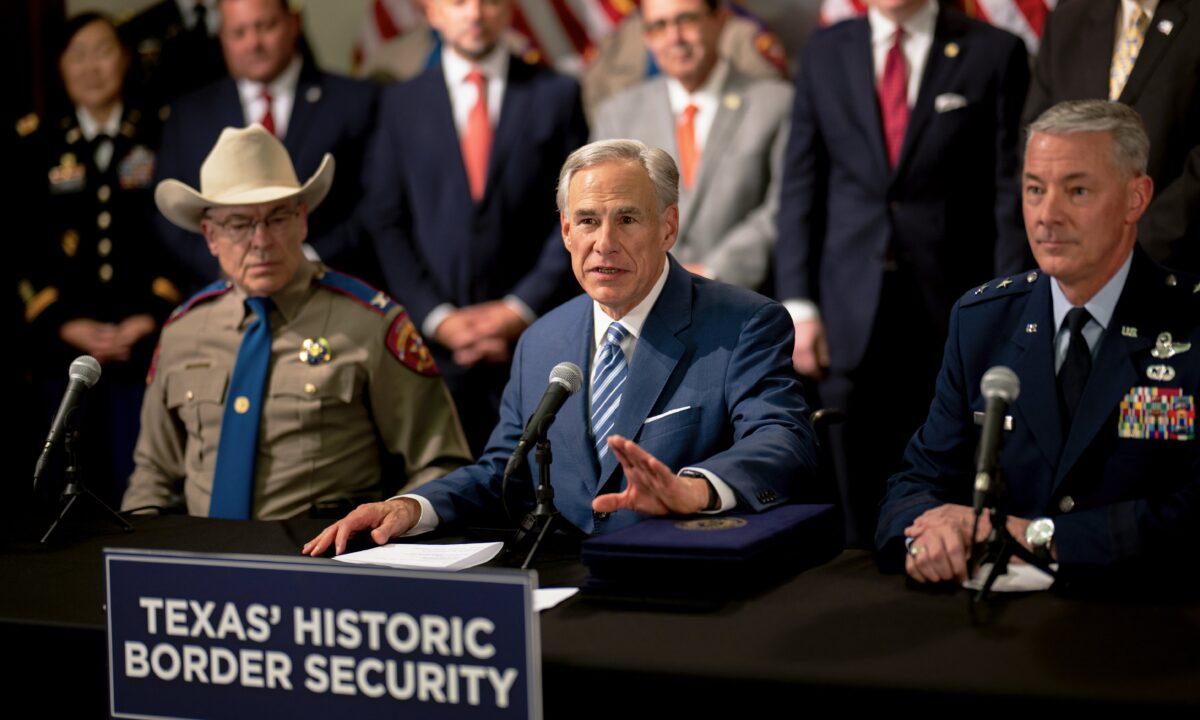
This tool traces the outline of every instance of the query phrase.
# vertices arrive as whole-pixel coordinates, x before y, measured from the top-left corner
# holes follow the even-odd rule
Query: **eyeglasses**
[[[264,219],[258,220],[238,215],[231,216],[224,221],[209,218],[209,221],[221,228],[226,237],[234,244],[243,244],[252,238],[257,230],[257,226],[261,224],[266,234],[277,238],[290,226],[292,222],[299,214],[299,210],[281,210],[272,213]]]
[[[700,27],[703,20],[707,17],[709,13],[697,12],[686,12],[671,18],[664,18],[645,23],[644,31],[647,35],[656,37],[662,35],[672,24],[681,32],[696,32]]]

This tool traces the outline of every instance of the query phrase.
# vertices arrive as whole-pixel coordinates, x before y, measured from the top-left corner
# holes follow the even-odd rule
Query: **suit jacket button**
[[[1075,500],[1070,496],[1064,496],[1059,503],[1059,509],[1064,513],[1069,513],[1075,508]]]
[[[609,518],[610,513],[604,512],[597,512],[593,511],[593,518],[594,522],[600,522],[605,520]]]

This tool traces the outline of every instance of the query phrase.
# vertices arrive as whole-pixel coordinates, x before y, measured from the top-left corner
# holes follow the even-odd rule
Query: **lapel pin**
[[[974,290],[974,295],[980,295],[987,289],[988,285],[986,283],[980,286]]]
[[[1031,271],[1026,275],[1025,279],[1027,283],[1032,283],[1037,280],[1038,274],[1036,271]]]
[[[1166,365],[1161,364],[1159,365],[1153,365],[1148,367],[1146,372],[1149,379],[1160,382],[1169,382],[1174,379],[1176,374],[1174,368]]]
[[[314,103],[320,100],[322,93],[320,86],[311,86],[306,90],[305,97],[309,103]]]
[[[1196,293],[1200,293],[1200,282],[1199,282],[1194,286],[1193,291],[1195,295]]]
[[[1028,323],[1025,328],[1025,332],[1028,334],[1032,334],[1036,333],[1038,329],[1038,325],[1035,323]]]
[[[1130,338],[1138,338],[1138,332],[1136,327],[1128,326],[1121,326],[1121,332],[1122,336]]]
[[[953,58],[957,57],[960,51],[960,48],[958,44],[954,42],[948,42],[944,49],[944,53],[947,58]]]
[[[997,284],[997,289],[1002,289],[1007,287],[1012,284],[1012,279],[1006,278]]]
[[[1165,280],[1167,287],[1175,287],[1178,282],[1177,277],[1173,274],[1168,274]]]
[[[66,134],[66,138],[67,143],[72,144],[78,142],[81,138],[81,132],[79,128],[71,128]]]
[[[724,96],[723,103],[726,108],[730,110],[737,110],[742,104],[741,98],[737,94],[729,93]]]
[[[311,365],[315,365],[330,362],[332,358],[332,350],[330,345],[326,338],[322,337],[305,339],[302,344],[302,349],[299,355],[301,361]]]
[[[1164,35],[1169,35],[1173,30],[1174,25],[1172,21],[1167,19],[1163,19],[1157,24],[1157,28],[1160,33]]]

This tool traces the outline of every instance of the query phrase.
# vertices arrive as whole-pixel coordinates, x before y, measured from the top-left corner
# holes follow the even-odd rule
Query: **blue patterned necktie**
[[[263,396],[271,357],[271,340],[269,314],[274,302],[264,297],[248,297],[245,301],[246,308],[253,312],[256,319],[247,326],[242,339],[227,392],[220,434],[209,516],[232,519],[249,519],[251,510],[255,470],[255,462]]]
[[[609,449],[606,441],[614,426],[621,399],[622,389],[628,375],[628,368],[625,355],[620,346],[621,341],[628,335],[628,331],[618,322],[612,322],[607,330],[605,341],[597,355],[591,395],[591,426],[596,443],[595,447],[598,458],[602,460]]]

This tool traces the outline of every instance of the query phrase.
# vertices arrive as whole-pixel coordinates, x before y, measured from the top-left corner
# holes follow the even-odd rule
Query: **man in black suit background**
[[[870,542],[885,482],[928,407],[946,333],[949,309],[963,290],[998,274],[1018,272],[1028,264],[1017,185],[1019,119],[1028,83],[1027,51],[1015,36],[971,19],[932,0],[872,0],[868,14],[816,32],[805,49],[799,74],[785,166],[775,261],[777,295],[792,313],[797,335],[793,363],[798,372],[820,380],[821,403],[847,411],[848,421],[831,432],[831,447],[851,545]]]
[[[338,162],[338,175],[318,217],[310,224],[306,254],[337,269],[378,281],[378,267],[358,219],[358,204],[364,193],[360,175],[366,146],[374,127],[378,90],[369,83],[322,71],[301,49],[301,19],[287,7],[285,0],[222,0],[217,4],[221,14],[220,39],[230,75],[175,102],[166,126],[156,172],[157,179],[174,178],[194,186],[198,182],[201,163],[225,127],[242,127],[257,121],[282,140],[299,176],[307,177],[317,170],[325,153],[332,153]],[[159,218],[157,228],[168,250],[180,261],[193,289],[216,279],[219,268],[198,237]]]
[[[1155,260],[1167,265],[1194,271],[1200,269],[1200,21],[1200,0],[1062,0],[1047,20],[1024,115],[1027,124],[1052,105],[1067,100],[1110,99],[1132,106],[1143,119],[1151,143],[1147,170],[1155,185],[1155,198],[1139,224],[1139,241]]]

